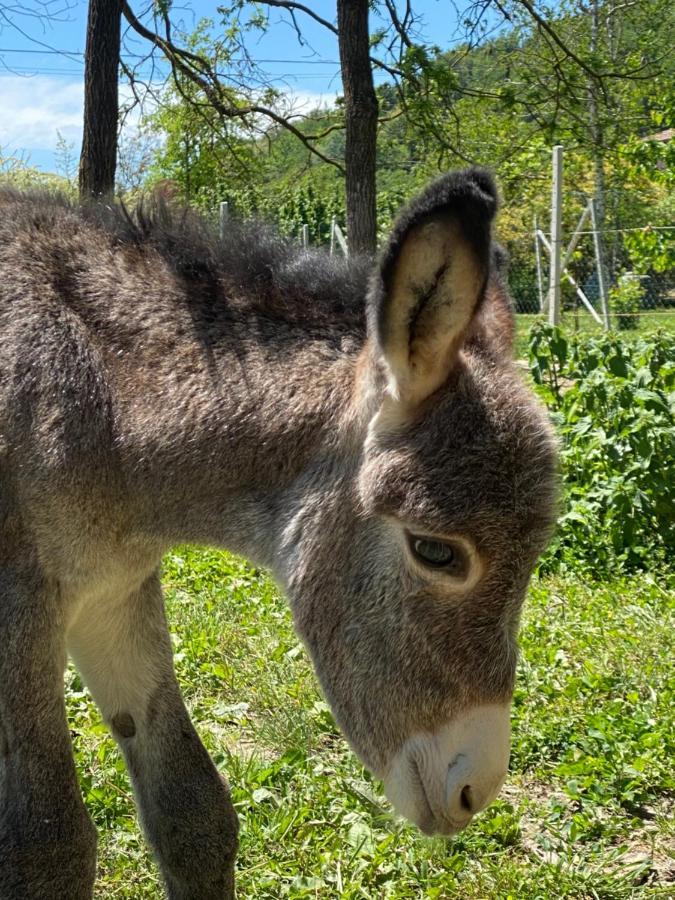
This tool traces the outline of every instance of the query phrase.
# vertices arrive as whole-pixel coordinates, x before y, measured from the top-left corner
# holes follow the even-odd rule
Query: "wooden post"
[[[551,252],[548,319],[551,326],[560,324],[561,287],[562,215],[563,146],[557,144],[553,149],[552,197],[551,212]]]
[[[302,224],[302,229],[301,236],[303,249],[307,250],[309,247],[309,229],[308,224]]]

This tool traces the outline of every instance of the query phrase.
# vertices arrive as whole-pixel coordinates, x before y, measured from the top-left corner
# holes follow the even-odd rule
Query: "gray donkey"
[[[224,546],[269,568],[289,597],[297,626],[336,718],[358,756],[381,780],[394,807],[428,833],[454,834],[495,797],[506,775],[518,618],[528,579],[553,523],[556,488],[555,444],[547,420],[511,363],[512,315],[491,233],[497,191],[489,174],[473,168],[434,182],[399,218],[378,261],[336,261],[249,226],[237,226],[220,242],[192,214],[171,212],[159,203],[134,215],[100,205],[79,209],[54,198],[0,194],[0,899],[81,900],[91,897],[96,865],[95,833],[79,792],[64,708],[63,668],[70,653],[125,755],[147,838],[155,851],[170,900],[232,898],[238,825],[227,784],[214,767],[189,720],[175,677],[158,571],[162,554],[178,541]]]

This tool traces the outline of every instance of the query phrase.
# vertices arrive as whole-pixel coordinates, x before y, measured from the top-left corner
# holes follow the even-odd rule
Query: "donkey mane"
[[[328,326],[359,338],[365,337],[365,314],[364,303],[372,260],[368,256],[331,257],[322,249],[303,249],[297,241],[279,234],[270,224],[260,220],[228,220],[226,234],[221,238],[211,223],[193,209],[169,202],[161,196],[146,197],[129,210],[123,203],[79,204],[60,194],[41,191],[19,191],[4,188],[0,190],[0,207],[12,205],[12,216],[0,229],[10,228],[13,234],[26,229],[74,231],[80,223],[100,229],[117,247],[134,249],[141,253],[156,253],[187,288],[197,288],[200,298],[223,298],[223,285],[227,296],[235,295],[255,313],[270,319],[279,319],[304,331],[323,331]]]

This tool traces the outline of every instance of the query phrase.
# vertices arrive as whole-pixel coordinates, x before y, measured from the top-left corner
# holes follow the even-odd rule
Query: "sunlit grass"
[[[662,308],[658,309],[641,311],[636,318],[636,327],[621,333],[627,336],[647,333],[660,330],[670,333],[675,333],[675,308]],[[587,312],[576,310],[563,312],[562,319],[562,326],[565,331],[571,333],[598,333],[603,329]],[[516,335],[514,352],[517,359],[526,359],[530,329],[534,323],[546,317],[538,314],[525,313],[516,315]]]
[[[668,585],[648,576],[611,585],[586,585],[569,579],[533,582],[522,630],[522,656],[514,705],[512,773],[500,799],[463,834],[452,841],[430,840],[391,816],[378,787],[348,749],[316,687],[306,655],[295,636],[287,606],[264,575],[226,554],[182,548],[167,557],[164,574],[179,679],[199,732],[220,769],[228,773],[242,826],[238,873],[239,898],[435,898],[521,900],[576,898],[672,897],[675,892],[674,826],[675,688],[673,677],[674,601]],[[69,705],[85,799],[101,835],[97,898],[161,898],[157,873],[138,831],[124,764],[75,675],[71,678]]]

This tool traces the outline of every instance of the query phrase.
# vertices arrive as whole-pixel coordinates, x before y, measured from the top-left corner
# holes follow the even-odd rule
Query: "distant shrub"
[[[639,313],[643,296],[643,289],[639,276],[625,274],[620,277],[617,285],[609,291],[609,301],[610,311],[613,315],[614,323],[619,330],[626,330],[637,329],[639,322]]]
[[[630,339],[613,335],[567,337],[557,328],[538,323],[531,331],[529,351],[532,376],[549,408],[562,440],[563,507],[556,538],[543,564],[544,570],[581,568],[596,576],[614,575],[620,570],[644,569],[675,560],[675,335],[662,332]]]

